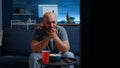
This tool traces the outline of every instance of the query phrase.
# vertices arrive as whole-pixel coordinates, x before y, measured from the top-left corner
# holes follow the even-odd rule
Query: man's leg
[[[66,52],[62,54],[62,57],[75,58],[74,54],[71,52]],[[74,65],[70,65],[69,68],[74,68]],[[66,68],[66,66],[62,66],[61,68]]]
[[[38,64],[37,60],[38,60],[42,58],[41,53],[31,53],[29,57],[29,68],[40,68],[40,64]]]

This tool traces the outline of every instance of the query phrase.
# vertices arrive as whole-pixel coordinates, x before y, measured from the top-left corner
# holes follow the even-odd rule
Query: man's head
[[[46,12],[43,17],[42,23],[48,30],[54,28],[56,28],[57,24],[57,19],[55,13],[50,12]]]

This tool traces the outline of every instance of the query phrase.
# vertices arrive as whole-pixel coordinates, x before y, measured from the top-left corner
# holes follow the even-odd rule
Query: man
[[[32,41],[31,46],[33,53],[30,54],[29,59],[29,67],[32,68],[40,68],[40,67],[37,61],[38,60],[42,58],[41,53],[42,50],[48,50],[52,53],[57,53],[61,52],[62,56],[63,57],[67,57],[74,58],[74,54],[71,52],[69,52],[70,47],[68,38],[66,30],[61,26],[58,26],[57,23],[57,19],[55,14],[51,12],[46,12],[43,17],[43,18],[42,22],[41,22],[43,26],[40,28],[36,28],[33,34],[33,38]],[[72,66],[70,66],[68,67],[73,68],[73,65],[70,65]]]

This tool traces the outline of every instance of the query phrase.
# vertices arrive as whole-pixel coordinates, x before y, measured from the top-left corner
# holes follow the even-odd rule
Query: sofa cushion
[[[32,37],[32,32],[34,31],[21,30],[15,29],[5,28],[3,31],[3,37],[2,42],[1,55],[16,55],[20,56],[20,55],[24,56],[28,56],[32,51],[31,50],[31,46],[30,48]]]
[[[0,56],[0,68],[28,68],[29,67],[28,60],[28,56]]]

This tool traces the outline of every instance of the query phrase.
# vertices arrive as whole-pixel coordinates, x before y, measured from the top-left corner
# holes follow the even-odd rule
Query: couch
[[[3,31],[2,46],[0,48],[0,68],[29,68],[28,63],[28,57],[31,52],[32,52],[30,46],[31,43],[33,30],[20,30],[16,29],[4,28]],[[63,26],[67,31],[70,44],[71,47],[70,50],[71,51],[74,53],[77,60],[77,63],[75,64],[75,68],[80,67],[80,27],[79,25],[77,26]]]

